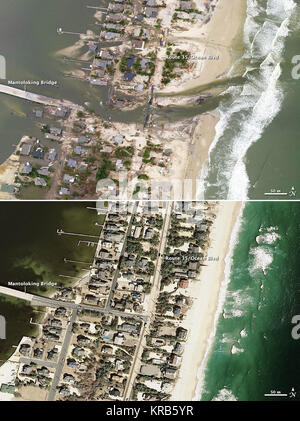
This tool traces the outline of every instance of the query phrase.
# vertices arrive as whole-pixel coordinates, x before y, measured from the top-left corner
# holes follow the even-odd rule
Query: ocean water
[[[84,270],[88,270],[95,252],[95,247],[88,246],[88,241],[97,241],[97,238],[57,235],[57,229],[62,229],[63,231],[98,236],[103,222],[103,216],[98,216],[95,211],[86,208],[95,206],[95,202],[70,202],[66,201],[58,202],[11,202],[1,203],[0,210],[1,227],[0,252],[2,257],[0,272],[0,286],[9,286],[8,282],[30,282],[39,283],[41,286],[27,286],[25,291],[40,295],[46,295],[57,290],[57,287],[70,285],[76,279],[59,276],[62,275],[72,277],[82,276]],[[41,313],[37,313],[26,302],[0,294],[0,314],[6,318],[7,324],[7,339],[0,342],[0,364],[9,357],[23,335],[32,335],[35,327],[28,322],[32,317],[35,321]],[[40,282],[49,283],[58,283],[56,288],[46,285],[42,286]],[[23,291],[25,286],[14,287]],[[79,240],[87,242],[79,244]]]
[[[231,254],[227,259],[226,270],[227,288],[221,292],[224,297],[216,327],[216,334],[210,352],[206,369],[200,374],[196,400],[236,400],[255,401],[296,399],[300,400],[300,367],[299,350],[300,340],[292,339],[291,332],[294,325],[291,322],[293,316],[300,313],[300,202],[248,202],[244,209]],[[266,397],[271,391],[289,395],[285,397]],[[288,397],[294,387],[297,398]]]
[[[125,121],[144,121],[145,116],[144,109],[134,110],[122,113],[107,106],[106,102],[108,95],[107,87],[92,86],[87,82],[65,76],[66,73],[84,68],[89,65],[76,62],[64,62],[65,53],[59,54],[59,52],[75,45],[79,39],[78,35],[67,34],[59,35],[56,28],[62,27],[63,31],[82,33],[90,31],[97,35],[101,31],[94,16],[96,10],[86,7],[107,7],[107,0],[56,0],[47,1],[33,0],[0,0],[0,54],[6,58],[6,74],[7,80],[0,80],[1,84],[6,84],[10,81],[18,81],[29,80],[33,81],[50,80],[58,82],[56,86],[41,85],[37,87],[33,85],[27,86],[28,91],[42,94],[50,97],[69,100],[81,105],[88,102],[98,115],[106,119]],[[37,126],[40,121],[33,117],[33,110],[36,106],[18,98],[0,94],[0,163],[8,158],[23,135],[40,137],[40,131]],[[82,58],[87,59],[86,55],[88,51],[87,45],[76,49],[73,58],[78,59]],[[23,85],[19,85],[15,88],[24,89]],[[104,102],[102,107],[99,102]]]
[[[244,54],[233,68],[231,76],[233,80],[236,71],[244,73],[240,83],[230,84],[223,94],[224,98],[218,107],[220,119],[216,127],[216,134],[210,149],[209,166],[202,171],[201,177],[203,181],[198,198],[242,200],[249,198],[255,199],[276,198],[282,197],[265,196],[265,193],[275,192],[290,193],[293,186],[300,195],[298,168],[299,147],[297,145],[297,134],[299,130],[299,122],[297,108],[297,99],[300,93],[300,80],[294,80],[291,75],[293,67],[292,62],[293,57],[299,54],[300,27],[299,23],[300,7],[295,0],[247,0],[247,15],[243,33]]]

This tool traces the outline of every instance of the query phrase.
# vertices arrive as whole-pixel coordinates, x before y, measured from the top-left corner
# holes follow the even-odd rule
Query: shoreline
[[[238,7],[228,7],[228,2],[220,0],[211,21],[208,25],[207,30],[207,38],[209,43],[212,35],[216,44],[223,44],[223,46],[218,46],[219,50],[223,53],[225,58],[222,67],[218,61],[209,61],[205,63],[201,76],[191,81],[185,86],[184,90],[194,89],[202,85],[218,80],[218,74],[224,75],[225,79],[234,66],[236,58],[232,51],[237,51],[241,42],[246,15],[246,5],[243,0],[239,0]],[[191,145],[192,152],[189,152],[185,174],[185,179],[199,180],[208,163],[210,149],[216,134],[216,126],[220,118],[218,111],[214,111],[202,115],[194,133]],[[225,26],[220,24],[221,20],[224,23],[226,28],[230,28],[230,31],[221,32]],[[193,197],[197,196],[196,186],[194,186]],[[226,21],[232,18],[230,25],[226,25]],[[199,135],[199,131],[204,132],[204,136]],[[211,121],[213,115],[215,122]],[[216,28],[221,28],[221,30],[216,31]]]
[[[194,399],[196,393],[211,349],[210,345],[214,337],[215,323],[219,315],[218,309],[220,301],[220,296],[224,279],[227,278],[225,273],[227,264],[227,257],[230,252],[232,238],[235,237],[236,229],[240,222],[242,213],[242,202],[220,202],[218,209],[216,218],[213,224],[210,237],[210,243],[207,253],[207,257],[219,257],[219,261],[213,261],[202,269],[198,281],[194,282],[191,288],[191,294],[194,298],[194,302],[188,313],[182,325],[189,330],[189,335],[186,343],[179,377],[177,380],[170,401],[190,401]],[[195,326],[195,319],[199,322]]]

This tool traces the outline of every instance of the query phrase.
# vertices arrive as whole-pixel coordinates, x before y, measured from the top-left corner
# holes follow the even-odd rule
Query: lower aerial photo
[[[2,221],[0,283],[0,401],[104,401],[122,405],[120,401],[191,401],[294,401],[300,398],[300,367],[299,350],[300,328],[300,264],[300,202],[229,202],[172,202],[131,201],[127,202],[23,202],[1,202],[0,215]]]

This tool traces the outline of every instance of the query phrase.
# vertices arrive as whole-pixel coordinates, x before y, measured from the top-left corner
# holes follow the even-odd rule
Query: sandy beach
[[[4,163],[0,165],[0,187],[5,184],[12,185],[14,184],[16,174],[17,174],[19,167],[19,156],[14,153],[4,162]],[[1,192],[0,190],[0,200],[9,200],[13,199],[13,195],[7,192]]]
[[[184,352],[179,377],[174,388],[171,398],[172,401],[188,401],[194,398],[198,380],[198,373],[199,367],[204,368],[207,361],[210,336],[214,328],[215,317],[218,305],[222,283],[225,277],[225,259],[228,254],[231,236],[236,224],[239,219],[242,203],[240,202],[220,202],[218,206],[216,218],[212,227],[210,238],[210,245],[207,252],[207,257],[219,258],[219,260],[207,262],[207,266],[203,267],[200,274],[199,279],[194,281],[190,287],[188,293],[194,300],[193,304],[183,322],[183,327],[188,329],[189,333]]]
[[[183,47],[187,44],[194,55],[205,57],[207,59],[196,62],[192,73],[186,73],[180,81],[174,80],[161,90],[156,100],[159,104],[169,99],[172,104],[184,104],[184,98],[188,98],[192,95],[201,87],[222,79],[226,80],[236,58],[242,54],[242,40],[243,28],[246,15],[246,5],[244,0],[237,0],[230,2],[226,0],[219,0],[211,19],[207,24],[192,26],[190,30],[180,31],[171,31],[170,40]],[[210,146],[215,136],[215,127],[219,119],[217,111],[205,113],[201,117],[192,137],[191,143],[187,146],[185,171],[183,171],[183,179],[195,180],[200,177],[201,170],[207,161]],[[208,59],[211,57],[218,57],[218,59]]]
[[[242,46],[241,40],[246,12],[246,4],[244,0],[237,0],[233,1],[223,0],[219,0],[211,19],[207,24],[201,25],[197,24],[192,26],[189,30],[173,32],[170,35],[170,41],[182,46],[189,45],[188,49],[193,51],[194,56],[202,59],[195,59],[195,68],[191,74],[186,73],[180,84],[175,80],[168,84],[160,93],[182,93],[199,87],[221,79],[225,79],[232,66],[233,62]]]

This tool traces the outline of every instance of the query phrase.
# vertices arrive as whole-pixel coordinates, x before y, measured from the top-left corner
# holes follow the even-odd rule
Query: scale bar
[[[285,394],[275,394],[277,393],[273,394],[272,393],[270,394],[264,394],[264,396],[269,397],[286,397],[289,395]]]
[[[269,196],[286,196],[289,194],[287,193],[264,193],[264,195]]]

